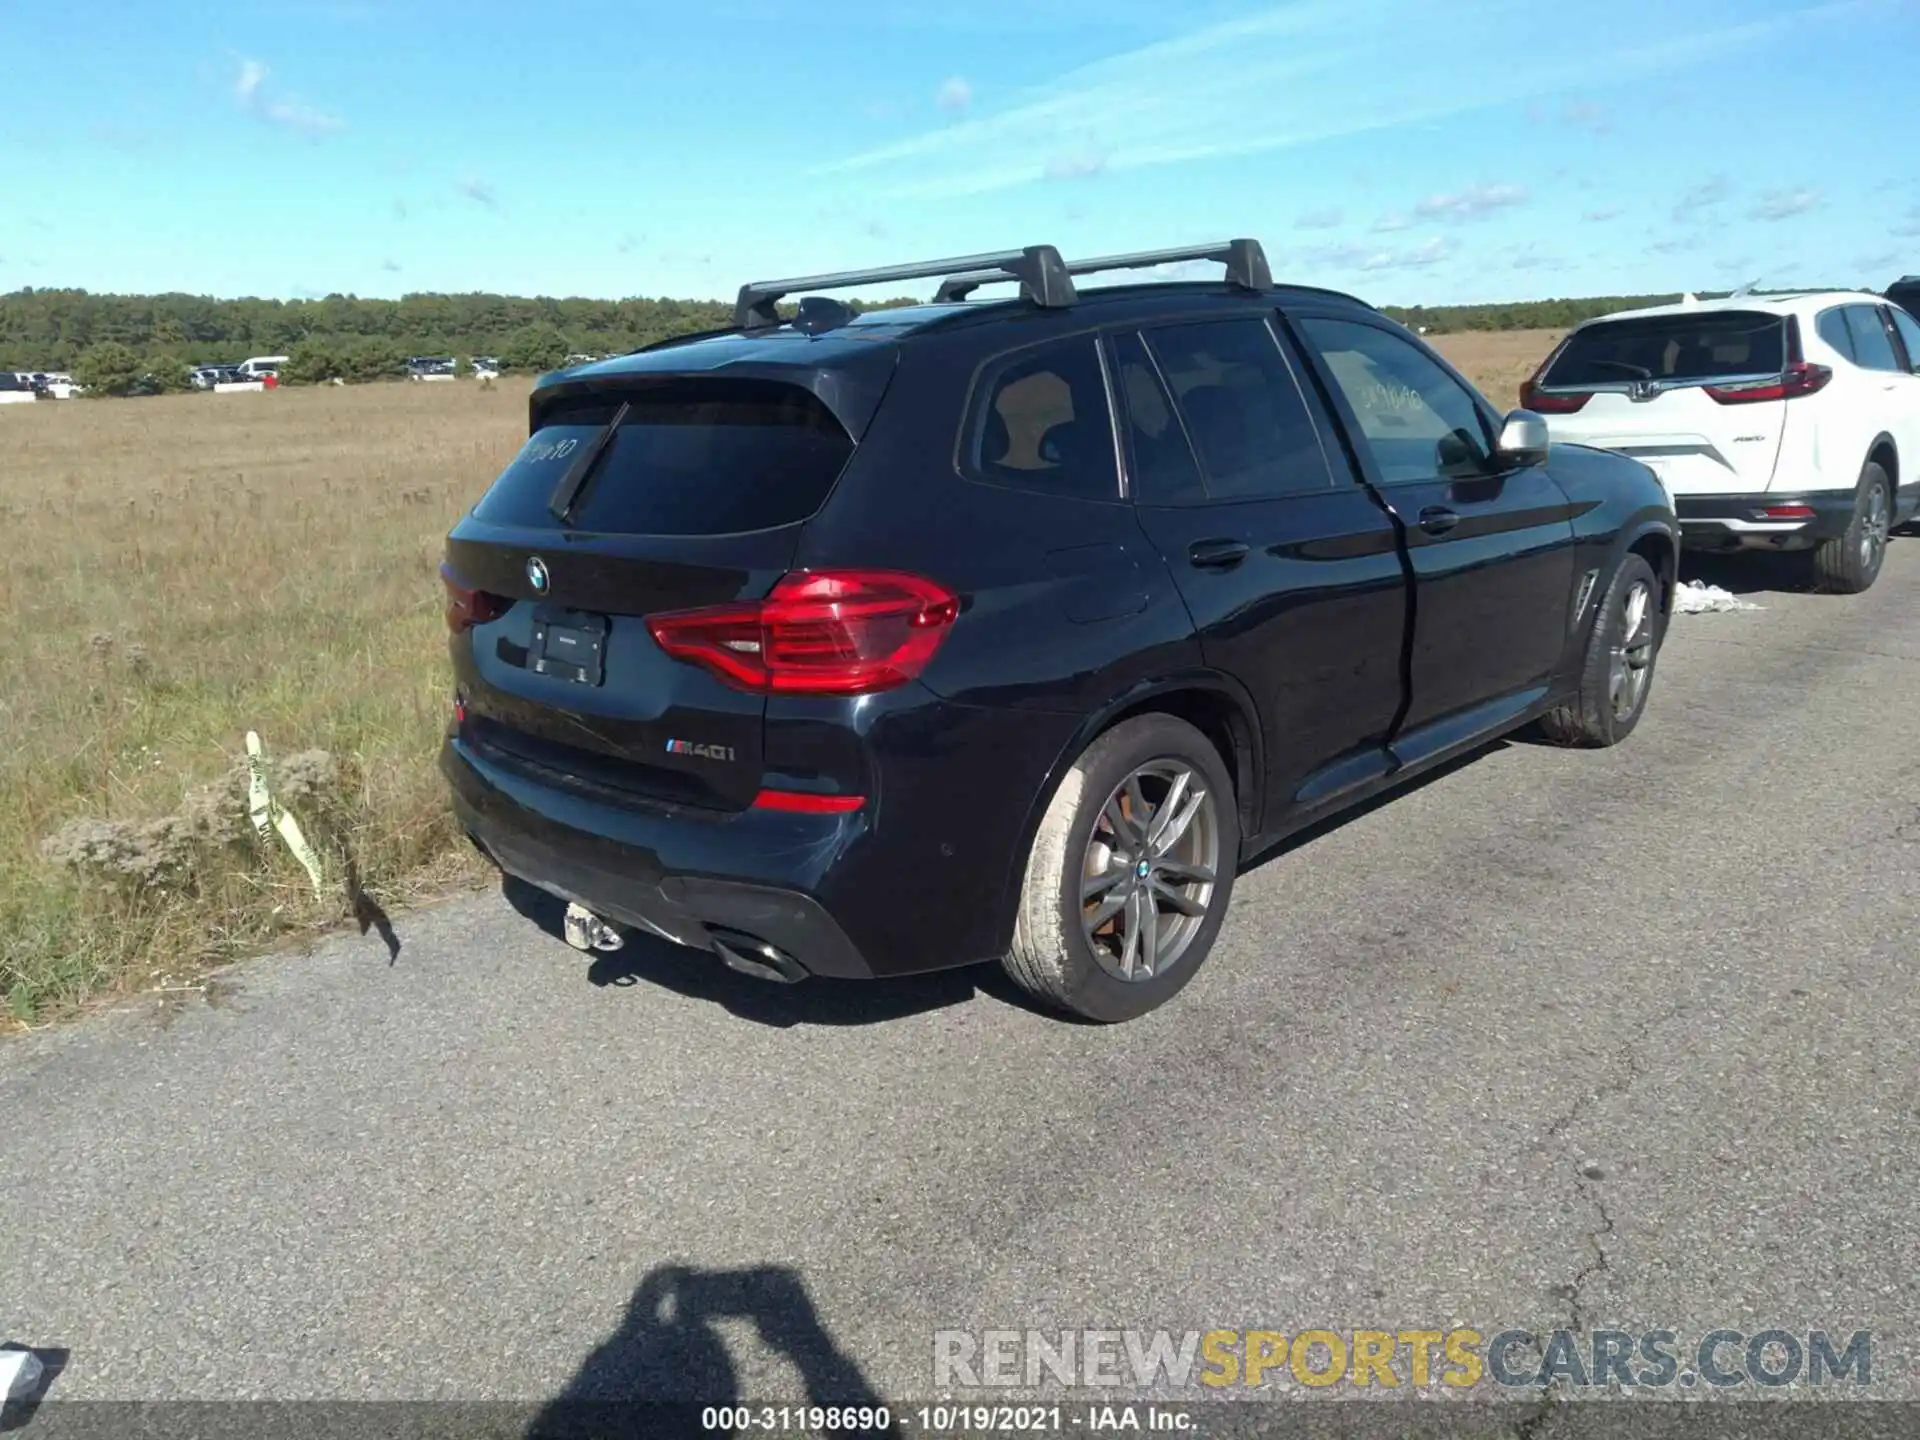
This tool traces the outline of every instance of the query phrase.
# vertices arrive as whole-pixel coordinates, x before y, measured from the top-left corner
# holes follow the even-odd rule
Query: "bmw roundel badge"
[[[545,562],[539,556],[529,557],[526,566],[526,573],[529,581],[536,593],[545,594],[549,588],[550,576]]]

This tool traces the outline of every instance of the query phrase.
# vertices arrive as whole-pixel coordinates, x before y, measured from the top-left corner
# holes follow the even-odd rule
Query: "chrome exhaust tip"
[[[583,952],[604,951],[618,951],[624,944],[624,937],[610,924],[576,902],[569,902],[564,921],[564,937],[570,946]]]

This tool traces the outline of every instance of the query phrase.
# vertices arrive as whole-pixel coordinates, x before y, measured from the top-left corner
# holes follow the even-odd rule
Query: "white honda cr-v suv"
[[[1670,492],[1689,550],[1811,550],[1814,574],[1824,589],[1851,593],[1867,589],[1878,575],[1890,532],[1920,508],[1920,321],[1871,293],[1821,292],[1684,302],[1604,316],[1573,329],[1520,391],[1521,406],[1547,416],[1553,440],[1621,451],[1652,467]]]

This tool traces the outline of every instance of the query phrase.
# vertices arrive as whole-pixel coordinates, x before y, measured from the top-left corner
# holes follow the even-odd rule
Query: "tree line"
[[[404,377],[409,355],[492,356],[512,371],[539,372],[560,365],[569,354],[622,354],[676,336],[723,327],[732,321],[729,302],[642,297],[617,300],[466,294],[411,294],[394,301],[335,294],[318,300],[224,299],[183,294],[115,295],[73,289],[27,289],[0,296],[0,370],[65,370],[97,393],[123,394],[183,387],[191,365],[235,364],[253,355],[289,355],[282,379],[295,383]],[[1481,305],[1383,307],[1395,320],[1431,332],[1564,328],[1610,311],[1677,300],[1678,294],[1553,299]],[[855,309],[915,303],[899,299],[854,304]]]

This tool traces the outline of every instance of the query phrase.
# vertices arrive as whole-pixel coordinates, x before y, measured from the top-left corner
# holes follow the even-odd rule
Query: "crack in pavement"
[[[1616,1221],[1596,1183],[1604,1177],[1598,1162],[1581,1156],[1568,1135],[1575,1125],[1603,1101],[1626,1094],[1647,1074],[1647,1045],[1653,1032],[1685,1011],[1686,1003],[1680,1001],[1636,1027],[1618,1048],[1610,1067],[1616,1072],[1611,1078],[1576,1098],[1566,1111],[1547,1127],[1546,1139],[1556,1143],[1563,1158],[1572,1169],[1572,1190],[1580,1202],[1592,1210],[1596,1220],[1585,1236],[1591,1255],[1556,1294],[1566,1303],[1570,1331],[1585,1331],[1592,1318],[1585,1296],[1585,1288],[1595,1277],[1613,1272],[1607,1243],[1616,1232]],[[1539,1397],[1530,1413],[1515,1426],[1516,1440],[1534,1440],[1563,1398],[1552,1381],[1543,1377],[1538,1386]]]

